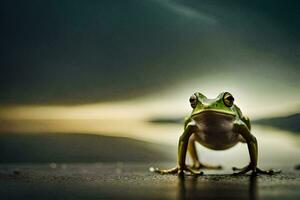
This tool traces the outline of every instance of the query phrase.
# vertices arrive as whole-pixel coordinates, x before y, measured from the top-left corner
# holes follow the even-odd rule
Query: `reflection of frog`
[[[250,164],[245,167],[240,169],[234,167],[233,170],[241,170],[237,174],[244,174],[251,170],[253,174],[261,173],[266,174],[273,174],[274,170],[266,171],[262,170],[257,167],[258,148],[256,138],[250,133],[251,127],[249,118],[243,115],[239,108],[234,103],[234,98],[230,93],[226,92],[220,93],[216,99],[209,99],[202,94],[198,92],[190,96],[190,103],[193,110],[190,116],[186,118],[184,125],[184,131],[179,140],[178,149],[178,165],[174,168],[166,170],[155,169],[155,171],[164,174],[170,174],[174,173],[183,174],[184,172],[188,172],[192,174],[202,174],[202,172],[197,171],[201,168],[220,169],[220,166],[210,166],[200,163],[197,154],[195,147],[195,141],[210,149],[217,150],[224,150],[232,147],[239,142],[247,143],[250,156]],[[185,163],[187,149],[191,156],[193,163],[191,167],[187,166]]]

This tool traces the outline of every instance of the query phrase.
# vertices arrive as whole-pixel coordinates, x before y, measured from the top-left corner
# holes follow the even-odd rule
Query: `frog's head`
[[[192,115],[195,115],[201,113],[201,112],[210,111],[227,114],[234,115],[235,115],[234,104],[234,97],[228,92],[224,92],[220,93],[217,97],[213,99],[209,99],[198,91],[191,96],[189,102],[190,100],[191,107],[193,108]]]

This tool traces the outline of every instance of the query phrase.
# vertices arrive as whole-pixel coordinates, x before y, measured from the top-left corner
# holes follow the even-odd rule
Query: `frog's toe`
[[[200,163],[196,163],[190,167],[193,167],[191,168],[196,170],[205,169],[220,170],[224,168],[220,165],[211,165]]]
[[[281,170],[272,170],[274,169],[266,170],[261,170],[260,168],[256,168],[256,172],[259,174],[263,174],[272,175],[276,174],[281,173]]]
[[[247,164],[247,166],[239,168],[237,167],[232,167],[232,170],[235,171],[241,171],[247,168],[248,166]]]
[[[189,173],[189,174],[197,176],[205,174],[201,171],[197,170],[196,170],[193,168],[187,166],[185,170],[183,170]]]
[[[150,166],[149,171],[156,173],[163,174],[174,174],[178,173],[178,167],[170,168],[172,169],[162,169],[151,167]]]
[[[241,168],[237,168],[233,167],[232,169],[235,171],[240,170],[239,172],[235,173],[232,174],[234,175],[236,175],[234,176],[239,175],[245,174],[251,170],[252,170],[252,169],[251,165],[247,165],[246,167]]]
[[[190,167],[186,166],[184,169],[180,169],[177,167],[176,167],[169,169],[162,169],[151,167],[150,166],[149,171],[156,173],[163,174],[178,174],[180,176],[185,174],[189,175],[200,176],[198,175],[203,175],[203,172],[198,170],[195,170]]]
[[[213,165],[201,164],[199,168],[200,169],[205,169],[220,170],[224,168],[220,165]]]

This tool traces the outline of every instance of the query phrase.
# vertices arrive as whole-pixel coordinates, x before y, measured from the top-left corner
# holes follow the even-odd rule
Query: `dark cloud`
[[[0,40],[1,44],[0,59],[1,72],[0,77],[0,103],[84,103],[125,98],[152,92],[160,88],[166,87],[170,84],[190,78],[195,74],[202,77],[207,73],[223,70],[230,71],[242,71],[247,69],[235,69],[242,63],[255,64],[260,61],[268,63],[274,67],[284,66],[286,71],[299,72],[299,6],[288,2],[258,1],[252,1],[248,3],[237,1],[225,4],[224,1],[204,1],[200,2],[195,0],[179,1],[147,0],[143,1],[135,0],[126,1],[120,0],[108,1],[71,1],[65,0],[31,1],[1,1],[0,5],[1,19],[1,31]],[[262,69],[262,73],[268,71],[273,67]]]

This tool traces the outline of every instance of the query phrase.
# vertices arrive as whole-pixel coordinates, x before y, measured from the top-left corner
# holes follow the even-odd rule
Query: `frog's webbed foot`
[[[250,164],[242,168],[238,168],[234,167],[231,169],[234,171],[239,171],[239,172],[232,174],[235,175],[240,175],[245,174],[250,171],[252,171],[252,175],[264,174],[269,175],[273,175],[281,172],[281,170],[272,170],[274,169],[267,170],[263,170]]]
[[[197,171],[193,169],[190,167],[186,166],[184,169],[180,169],[177,167],[176,167],[169,169],[162,169],[150,167],[149,169],[152,173],[153,172],[161,174],[174,174],[183,175],[185,174],[198,176],[201,175],[203,175],[203,172],[201,171]]]
[[[220,170],[224,168],[220,165],[211,165],[205,164],[198,162],[194,163],[191,167],[193,169],[199,170],[200,169],[205,169]]]

